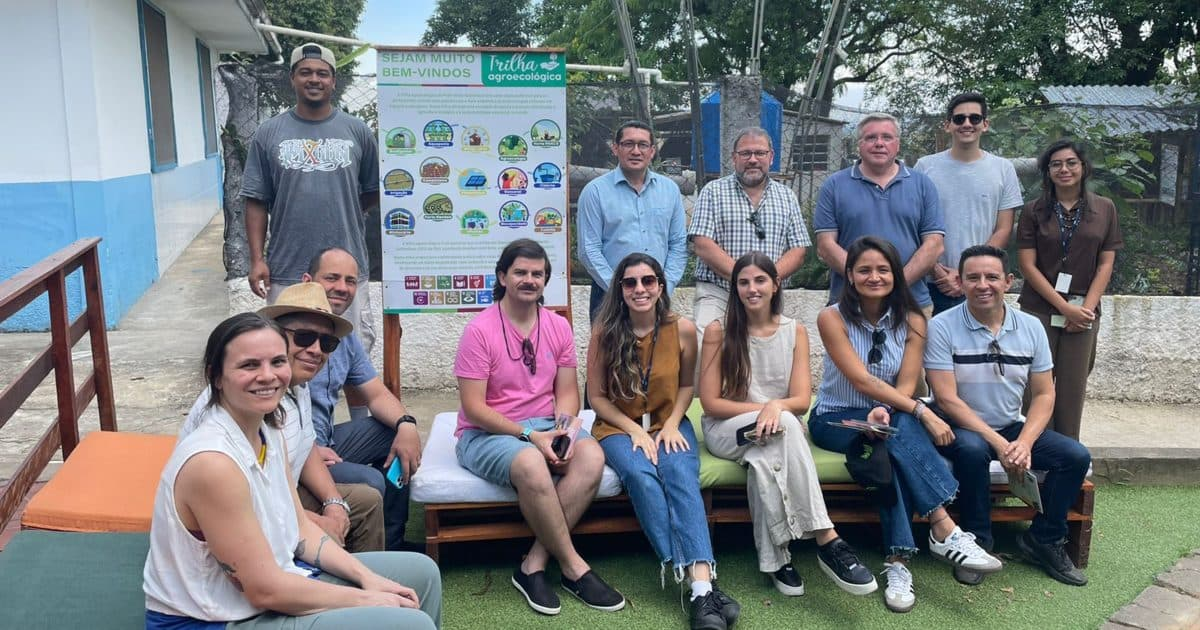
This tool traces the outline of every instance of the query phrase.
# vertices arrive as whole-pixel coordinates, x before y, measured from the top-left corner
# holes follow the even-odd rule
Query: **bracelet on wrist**
[[[326,508],[332,505],[337,505],[344,509],[348,517],[350,513],[350,506],[343,498],[339,497],[325,499],[321,505],[321,513],[323,514]]]
[[[398,430],[402,424],[409,423],[414,425],[415,428],[417,421],[412,415],[406,414],[400,417],[396,422],[394,426],[394,430]]]
[[[912,413],[916,420],[921,421],[924,413],[927,409],[926,403],[916,399]]]

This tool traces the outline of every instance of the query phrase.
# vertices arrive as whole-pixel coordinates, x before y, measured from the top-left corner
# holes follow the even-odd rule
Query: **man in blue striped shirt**
[[[1047,428],[1053,412],[1055,398],[1050,350],[1044,328],[1036,318],[1006,305],[1004,295],[1014,278],[1005,268],[1005,251],[989,245],[976,245],[963,250],[958,269],[966,302],[941,313],[930,322],[925,357],[927,376],[940,415],[954,426],[955,441],[938,449],[951,461],[961,489],[955,504],[960,510],[959,524],[986,550],[992,548],[990,474],[991,460],[998,459],[1010,475],[1024,475],[1030,468],[1047,472],[1041,489],[1042,511],[1034,517],[1031,527],[1017,540],[1020,550],[1059,582],[1082,587],[1088,580],[1066,554],[1067,514],[1090,467],[1090,453],[1081,443]],[[954,576],[961,583],[978,584],[984,576],[957,566]],[[1025,417],[1021,412],[1023,391],[1029,386],[1032,398]]]
[[[620,125],[615,134],[612,150],[619,167],[587,183],[578,199],[578,257],[593,280],[589,309],[590,319],[594,317],[609,286],[614,267],[628,254],[638,252],[653,256],[664,268],[668,296],[682,278],[687,258],[686,218],[678,185],[666,176],[652,172],[649,167],[655,153],[655,140],[650,126],[640,121],[630,121]]]

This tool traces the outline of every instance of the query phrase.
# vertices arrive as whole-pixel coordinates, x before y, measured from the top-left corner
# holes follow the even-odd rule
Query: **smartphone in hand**
[[[386,478],[392,485],[398,489],[403,488],[403,468],[399,458],[395,457],[387,471]]]
[[[567,414],[559,414],[556,419],[555,426],[555,430],[564,430],[566,433],[555,438],[552,442],[551,447],[555,454],[560,460],[565,459],[570,451],[571,445],[575,440],[582,425],[582,421],[578,417]]]

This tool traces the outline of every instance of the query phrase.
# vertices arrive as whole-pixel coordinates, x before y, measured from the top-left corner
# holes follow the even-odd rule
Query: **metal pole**
[[[685,18],[685,31],[688,38],[688,68],[690,89],[692,141],[695,154],[695,159],[692,165],[695,172],[695,186],[697,192],[701,189],[705,180],[702,106],[699,85],[699,66],[698,53],[695,42],[694,15],[691,0],[681,0],[681,10]]]
[[[641,118],[653,129],[653,124],[648,101],[638,68],[637,54],[627,8],[624,0],[611,0],[623,46],[630,69],[631,80],[634,86]]]

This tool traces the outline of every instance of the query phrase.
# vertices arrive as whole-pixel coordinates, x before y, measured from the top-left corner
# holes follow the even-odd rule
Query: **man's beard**
[[[736,173],[737,180],[743,187],[753,188],[761,185],[766,178],[766,175],[764,171],[760,170],[752,171],[748,170],[740,173]]]

